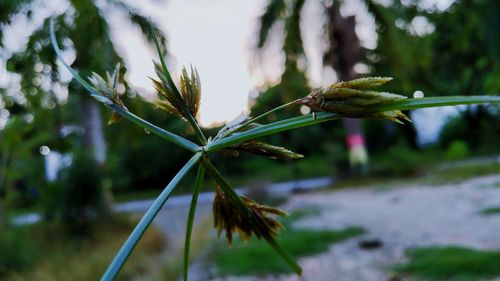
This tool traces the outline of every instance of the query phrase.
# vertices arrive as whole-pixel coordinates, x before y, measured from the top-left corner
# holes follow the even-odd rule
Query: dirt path
[[[454,244],[481,249],[493,249],[500,250],[500,216],[485,216],[478,213],[483,208],[500,206],[500,188],[496,187],[500,182],[500,175],[476,178],[452,185],[432,186],[413,186],[392,189],[360,188],[293,196],[285,206],[286,210],[309,208],[318,208],[322,211],[318,216],[306,218],[296,223],[296,227],[341,229],[351,226],[361,226],[368,232],[365,236],[331,246],[329,250],[321,255],[299,259],[304,271],[302,278],[292,275],[278,276],[234,278],[236,277],[217,278],[211,280],[226,281],[276,280],[285,281],[305,280],[324,281],[388,281],[391,274],[386,268],[405,260],[405,248]],[[367,237],[380,239],[383,243],[382,247],[372,250],[363,250],[358,247],[359,240]]]

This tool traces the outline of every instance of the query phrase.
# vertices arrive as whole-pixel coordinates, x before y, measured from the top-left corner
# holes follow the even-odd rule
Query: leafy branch
[[[50,25],[51,42],[57,55],[76,80],[99,102],[111,108],[117,114],[137,125],[195,154],[169,183],[144,215],[105,272],[101,280],[114,280],[139,241],[175,188],[194,166],[199,165],[187,221],[183,272],[184,280],[188,280],[188,270],[191,236],[198,196],[205,180],[205,173],[209,174],[216,184],[215,189],[216,193],[213,205],[214,223],[220,235],[223,231],[230,244],[234,233],[239,233],[243,240],[252,236],[264,239],[288,264],[297,274],[301,274],[301,268],[285,250],[280,246],[275,237],[282,226],[273,216],[286,214],[279,209],[259,204],[249,198],[238,195],[209,159],[209,154],[221,150],[233,151],[237,154],[242,151],[273,158],[298,158],[303,156],[285,148],[255,141],[257,138],[338,119],[345,117],[386,119],[401,123],[411,120],[400,111],[429,107],[465,104],[492,103],[500,103],[500,96],[460,96],[411,99],[397,94],[375,91],[375,88],[389,82],[393,78],[381,77],[369,77],[333,84],[327,87],[316,89],[303,98],[287,103],[256,117],[228,123],[214,138],[207,139],[195,118],[198,112],[201,92],[201,85],[198,73],[191,67],[191,75],[184,69],[180,78],[180,88],[176,86],[169,71],[154,28],[151,27],[151,33],[155,42],[160,61],[156,66],[157,79],[152,79],[160,99],[155,103],[158,107],[176,115],[187,121],[194,131],[200,144],[193,143],[183,137],[161,128],[144,120],[130,112],[121,100],[116,90],[116,79],[119,67],[111,74],[106,75],[107,81],[96,73],[89,79],[90,83],[84,79],[63,59],[54,31],[54,20]],[[255,123],[269,114],[293,105],[305,105],[317,112],[262,125]]]

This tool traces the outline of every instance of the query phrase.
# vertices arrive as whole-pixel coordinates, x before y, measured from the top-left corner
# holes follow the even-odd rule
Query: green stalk
[[[205,148],[206,152],[220,149],[249,140],[264,136],[297,128],[337,119],[343,117],[333,113],[320,112],[322,113],[312,114],[282,120],[255,128],[217,140],[209,144]],[[380,112],[394,110],[408,110],[420,108],[473,104],[488,103],[500,103],[500,96],[451,96],[449,97],[438,97],[411,99],[407,99],[394,102],[376,107],[375,110]]]
[[[389,104],[378,106],[377,109],[378,111],[401,110],[408,110],[421,108],[436,107],[444,106],[465,105],[471,104],[494,103],[500,103],[500,96],[444,96],[442,97],[431,97],[425,98],[405,99],[393,102]]]
[[[192,142],[182,137],[161,128],[144,120],[125,109],[113,103],[108,99],[100,94],[97,90],[84,79],[68,64],[63,60],[62,53],[57,43],[54,30],[54,20],[52,17],[50,24],[50,34],[53,47],[58,57],[66,68],[77,82],[88,91],[90,95],[114,110],[122,116],[137,125],[181,147],[190,151],[195,152],[199,150],[199,146]]]
[[[183,167],[170,182],[161,193],[147,211],[130,235],[105,272],[100,281],[109,281],[114,280],[135,247],[147,229],[170,196],[172,191],[187,174],[190,170],[200,159],[202,155],[201,153],[196,153]]]
[[[164,59],[164,55],[159,44],[155,29],[150,21],[150,28],[156,47],[159,57],[161,66],[162,66],[163,73],[167,79],[168,83],[177,100],[181,101],[182,109],[183,110],[187,120],[190,124],[201,143],[204,145],[208,142],[200,127],[198,123],[189,110],[174,82],[169,72]]]
[[[193,192],[192,199],[190,206],[186,228],[185,242],[184,253],[184,259],[183,272],[184,280],[187,281],[188,279],[188,272],[190,251],[190,247],[191,241],[192,231],[196,209],[197,206],[198,196],[203,186],[205,173],[205,169],[203,165],[200,165],[199,167],[197,176]]]
[[[225,194],[231,197],[239,208],[245,213],[246,213],[249,219],[249,223],[253,224],[256,228],[263,229],[259,220],[255,220],[244,203],[240,197],[229,185],[224,178],[220,173],[213,165],[207,157],[203,157],[202,162],[206,169],[208,173],[219,186]],[[279,244],[272,235],[264,232],[262,234],[264,238],[269,244],[287,263],[296,274],[300,275],[302,271],[301,267],[297,263]]]
[[[253,139],[301,127],[338,119],[342,117],[334,113],[328,113],[322,112],[320,113],[315,113],[287,119],[279,121],[258,127],[223,138],[213,142],[205,146],[205,151],[209,152],[227,147],[236,144]]]
[[[257,121],[270,114],[278,111],[296,103],[299,99],[298,99],[282,105],[281,105],[262,114],[249,120],[238,126],[237,126],[231,130],[224,134],[224,136],[228,136],[232,134],[245,128],[252,123]],[[220,139],[216,137],[214,140]]]

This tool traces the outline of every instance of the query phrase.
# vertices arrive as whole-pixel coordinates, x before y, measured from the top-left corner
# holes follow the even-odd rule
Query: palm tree
[[[333,67],[340,80],[350,80],[356,78],[357,74],[353,69],[357,63],[365,61],[366,53],[361,46],[355,31],[356,23],[354,16],[345,16],[340,13],[340,8],[343,2],[338,1],[322,1],[321,4],[323,8],[326,20],[322,28],[328,45],[323,55],[323,67]],[[300,22],[305,0],[269,0],[264,12],[260,17],[260,25],[257,43],[257,49],[262,50],[268,40],[271,29],[279,23],[283,23],[284,36],[283,49],[285,56],[285,71],[282,76],[281,84],[289,83],[286,76],[293,72],[300,72],[298,65],[299,60],[305,60],[305,56],[302,39]],[[346,140],[349,151],[349,155],[352,173],[364,170],[368,160],[360,124],[357,119],[345,119],[343,123],[347,133]],[[384,23],[384,27],[389,28],[391,32],[377,30],[379,34],[379,40],[392,40],[396,32],[393,27],[387,24],[387,17],[392,16],[392,10],[383,9],[377,4],[370,0],[363,0],[370,13],[375,19],[377,24]],[[297,98],[297,96],[281,96],[282,102]]]
[[[51,135],[42,142],[49,142],[63,151],[74,151],[83,150],[91,152],[96,163],[103,164],[106,159],[106,143],[103,131],[103,119],[100,109],[94,101],[90,99],[83,89],[75,83],[61,82],[55,55],[51,46],[48,26],[51,18],[47,17],[29,36],[25,49],[13,54],[2,51],[0,55],[4,61],[7,60],[7,68],[10,73],[15,73],[21,76],[21,90],[14,87],[0,90],[0,106],[5,105],[13,121],[6,126],[18,126],[25,115],[31,115],[31,122],[26,122],[19,134],[23,134],[22,145],[17,144],[18,150],[22,149],[24,154],[17,153],[7,159],[5,155],[0,156],[4,161],[0,165],[2,181],[6,182],[4,170],[19,170],[7,183],[13,185],[17,181],[32,181],[39,185],[44,173],[35,177],[29,170],[20,174],[20,169],[12,166],[14,162],[25,162],[38,163],[40,157],[34,157],[41,142],[26,142],[40,135]],[[150,24],[148,18],[133,7],[120,1],[110,0],[103,1],[85,0],[70,0],[68,10],[63,14],[50,16],[55,17],[58,36],[61,46],[70,53],[74,52],[76,57],[72,65],[81,72],[82,76],[89,76],[94,71],[101,74],[114,68],[122,60],[109,36],[110,27],[109,18],[105,15],[111,11],[119,11],[127,16],[129,21],[139,27],[150,44],[153,40],[149,35]],[[14,24],[14,20],[25,19],[29,20],[40,18],[38,12],[40,6],[49,3],[49,1],[18,0],[0,1],[0,47],[2,47],[4,26]],[[60,130],[65,124],[76,121],[86,130],[82,140],[69,142],[58,137]],[[60,88],[68,88],[70,93],[67,106],[56,106],[59,102],[56,93]],[[164,34],[153,24],[161,43],[165,48],[166,40]],[[122,70],[121,82],[126,86]],[[8,185],[2,187],[7,191],[12,190]],[[103,211],[109,210],[110,206],[104,205]],[[8,91],[17,91],[8,95]]]
[[[109,36],[109,21],[105,14],[112,10],[120,10],[128,16],[129,21],[138,26],[146,37],[147,41],[152,42],[148,32],[149,28],[149,20],[133,7],[120,1],[106,0],[103,5],[93,0],[71,0],[69,11],[61,15],[51,15],[57,17],[58,34],[63,46],[76,52],[76,58],[72,65],[81,71],[85,77],[92,71],[102,73],[113,68],[116,63],[123,62]],[[21,74],[23,92],[35,91],[41,93],[35,98],[31,97],[26,107],[34,106],[38,103],[43,104],[52,104],[57,103],[57,99],[51,90],[45,91],[40,86],[40,79],[50,79],[53,85],[58,84],[65,87],[64,83],[58,82],[59,75],[55,58],[49,42],[48,25],[50,18],[46,18],[43,24],[30,35],[26,50],[13,54],[9,59],[8,64],[11,71]],[[99,108],[82,90],[79,86],[70,83],[69,87],[72,94],[78,93],[78,107],[80,108],[81,124],[85,131],[83,146],[93,152],[95,160],[102,165],[106,158],[106,146],[102,126],[102,116]],[[30,0],[18,0],[16,1],[1,1],[0,6],[0,24],[6,25],[10,24],[13,18],[25,17],[29,19],[37,17],[37,5],[44,4]],[[155,27],[161,42],[164,48],[166,42],[164,34]],[[0,28],[0,45],[3,35]],[[36,63],[38,70],[32,66]],[[42,72],[38,69],[49,70]]]

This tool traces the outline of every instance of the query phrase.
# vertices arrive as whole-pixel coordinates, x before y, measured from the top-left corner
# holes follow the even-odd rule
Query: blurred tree
[[[90,99],[83,89],[76,83],[61,82],[54,52],[50,43],[48,28],[50,18],[45,18],[42,25],[36,27],[35,31],[29,36],[26,47],[12,54],[7,50],[2,50],[2,59],[7,61],[6,65],[10,75],[20,77],[20,84],[12,83],[0,92],[0,109],[9,117],[1,131],[0,151],[2,151],[0,167],[0,179],[13,188],[18,177],[11,175],[18,172],[27,180],[32,175],[22,167],[13,166],[36,159],[41,159],[38,150],[42,143],[39,137],[48,135],[42,142],[59,151],[66,152],[76,149],[80,150],[84,149],[92,152],[97,163],[103,164],[106,158],[106,144],[103,133],[101,112],[96,103]],[[123,61],[116,50],[116,46],[109,37],[109,18],[107,14],[111,11],[118,11],[126,15],[129,21],[139,27],[148,41],[152,42],[149,32],[149,20],[134,8],[120,1],[109,0],[102,2],[90,0],[71,0],[68,11],[60,15],[54,15],[57,21],[56,30],[60,44],[70,56],[74,52],[76,58],[72,64],[86,78],[92,71],[102,74],[113,69],[115,64]],[[29,22],[35,18],[42,16],[37,13],[40,3],[32,0],[0,1],[0,25],[7,26],[22,18]],[[85,132],[83,141],[63,141],[63,127],[74,122],[80,123]],[[166,40],[164,34],[155,27],[161,43],[165,48]],[[8,145],[24,150],[24,155],[15,155]],[[64,95],[66,86],[71,94],[66,106]],[[26,133],[16,135],[11,131],[21,127]],[[127,85],[122,72],[120,80],[126,90]],[[0,46],[3,45],[3,35],[0,31]],[[7,138],[22,138],[10,141]],[[44,170],[40,164],[38,170]]]
[[[283,23],[284,38],[283,49],[285,56],[285,70],[278,85],[274,86],[272,92],[277,93],[281,102],[287,102],[307,94],[307,80],[304,74],[304,69],[299,67],[306,64],[300,27],[301,23],[301,13],[306,0],[295,0],[291,1],[279,0],[269,0],[265,10],[260,19],[260,26],[257,44],[257,48],[261,50],[269,39],[269,35],[274,26]],[[324,67],[332,67],[340,80],[350,80],[356,78],[355,65],[364,62],[370,62],[365,58],[374,53],[361,47],[355,30],[356,26],[356,20],[354,16],[345,16],[339,11],[344,1],[321,1],[325,16],[325,21],[323,29],[328,46],[324,51],[323,62]],[[363,169],[368,159],[364,144],[364,139],[359,121],[354,119],[346,119],[344,123],[346,130],[351,166]],[[394,21],[389,25],[385,25],[385,30],[378,29],[379,41],[387,40],[395,31]],[[377,24],[386,20],[373,9],[369,9],[370,15],[375,18]],[[401,5],[397,5],[400,10],[387,8],[391,16],[402,11],[406,12]],[[378,7],[379,5],[368,0],[362,2],[368,7]],[[261,98],[267,102],[270,98],[268,92]],[[395,60],[408,55],[404,53],[397,56]],[[380,75],[378,71],[371,71],[375,75]],[[303,86],[292,88],[303,82]],[[258,109],[261,102],[257,102]],[[294,72],[294,76],[289,74]]]
[[[497,15],[500,11],[500,2],[491,0],[460,0],[452,3],[446,10],[424,9],[421,1],[394,1],[390,8],[370,1],[368,7],[377,20],[378,45],[376,49],[368,53],[367,60],[375,72],[385,75],[398,72],[398,79],[389,85],[389,89],[401,89],[407,93],[416,89],[422,90],[427,96],[499,94],[500,90],[500,41],[500,19]],[[449,145],[448,139],[460,138],[467,141],[471,148],[479,148],[488,143],[483,136],[490,133],[483,129],[489,127],[492,132],[498,123],[486,121],[494,119],[495,111],[487,109],[488,106],[469,106],[461,112],[461,121],[453,137],[452,124],[445,132],[444,146]],[[389,28],[396,23],[398,28]]]
[[[491,0],[464,0],[456,2],[444,13],[430,17],[431,21],[435,26],[435,31],[431,36],[433,52],[430,59],[431,63],[432,79],[428,79],[430,89],[438,95],[449,95],[458,94],[471,95],[500,93],[500,36],[500,16],[500,2]],[[469,106],[462,114],[465,121],[463,125],[467,128],[466,139],[472,148],[481,146],[483,139],[483,132],[480,125],[481,120],[491,114],[484,106],[473,107]]]

